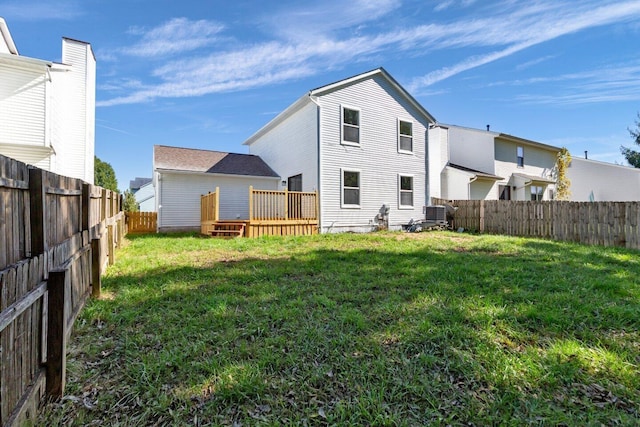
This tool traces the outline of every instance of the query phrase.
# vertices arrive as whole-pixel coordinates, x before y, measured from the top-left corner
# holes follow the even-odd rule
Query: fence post
[[[90,188],[90,184],[82,183],[82,196],[81,203],[82,215],[82,219],[81,230],[88,231],[90,227],[89,225],[90,215],[90,195],[91,191]]]
[[[215,206],[214,215],[214,221],[219,221],[219,201],[220,191],[219,187],[216,187],[214,199]]]
[[[48,315],[47,350],[46,373],[46,392],[50,397],[59,398],[63,395],[65,386],[66,376],[66,322],[67,314],[65,308],[65,301],[67,270],[58,270],[50,272],[47,286],[48,290],[48,305],[47,309]]]
[[[253,187],[251,184],[249,187],[249,222],[251,223],[253,220]]]
[[[91,277],[92,293],[92,297],[99,298],[101,294],[101,239],[91,239]]]
[[[284,193],[284,219],[286,222],[289,218],[289,197],[288,190],[285,186]]]
[[[31,243],[31,256],[34,257],[44,253],[48,249],[46,240],[47,230],[45,206],[45,177],[43,169],[29,168],[29,187],[30,209]]]
[[[484,213],[485,209],[484,200],[480,200],[479,215],[479,232],[482,233],[484,232]]]
[[[107,230],[108,252],[108,257],[109,265],[113,265],[115,262],[115,242],[114,229],[114,225],[109,225],[107,226]]]

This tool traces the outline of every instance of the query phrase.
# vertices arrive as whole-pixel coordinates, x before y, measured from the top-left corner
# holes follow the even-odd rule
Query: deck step
[[[218,223],[213,225],[214,229],[209,232],[212,237],[229,238],[241,237],[244,236],[245,222],[225,222],[223,223]]]

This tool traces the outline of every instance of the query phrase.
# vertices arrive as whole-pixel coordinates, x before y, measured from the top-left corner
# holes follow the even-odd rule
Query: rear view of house
[[[96,61],[90,44],[67,38],[62,39],[62,63],[20,56],[5,21],[0,17],[0,154],[13,158],[62,175],[78,178],[90,183],[94,181],[95,104],[95,89]]]
[[[436,121],[418,102],[383,69],[379,68],[312,90],[303,96],[244,142],[252,154],[258,155],[282,177],[290,191],[319,191],[319,227],[321,232],[358,231],[370,231],[380,226],[397,229],[410,221],[423,219],[423,206],[427,204],[427,128]]]

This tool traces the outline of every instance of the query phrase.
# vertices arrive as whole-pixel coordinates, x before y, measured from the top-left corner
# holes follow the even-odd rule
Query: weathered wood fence
[[[578,202],[556,201],[499,201],[463,200],[451,201],[433,198],[432,204],[449,204],[458,208],[455,212],[452,226],[485,233],[544,238],[604,246],[617,246],[640,249],[640,202]]]
[[[90,294],[99,295],[101,273],[108,263],[113,263],[115,250],[125,233],[121,199],[118,194],[71,178],[61,176],[0,156],[0,425],[20,425],[35,415],[39,403],[44,396],[59,397],[64,393],[66,370],[66,344],[76,317]]]
[[[127,228],[127,234],[146,233],[157,233],[157,212],[125,212],[125,221]]]

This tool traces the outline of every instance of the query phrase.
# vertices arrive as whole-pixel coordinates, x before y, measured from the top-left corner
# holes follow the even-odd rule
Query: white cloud
[[[48,1],[35,1],[21,0],[12,2],[4,2],[1,6],[0,13],[9,21],[15,20],[26,21],[68,20],[71,20],[79,17],[84,13],[78,1],[68,1],[62,0],[54,2]]]
[[[379,54],[395,55],[402,52],[423,56],[435,51],[466,48],[478,52],[449,66],[438,69],[414,79],[408,87],[411,92],[419,91],[449,77],[509,56],[535,45],[588,28],[619,22],[629,22],[640,19],[640,1],[630,1],[595,7],[593,2],[584,3],[539,1],[523,6],[518,2],[505,1],[483,16],[475,15],[449,23],[431,23],[381,32],[352,33],[340,38],[341,29],[377,24],[398,6],[391,0],[372,2],[361,1],[357,4],[341,8],[342,3],[332,2],[333,7],[290,10],[273,16],[272,23],[278,22],[286,31],[277,33],[281,38],[243,46],[236,40],[234,50],[214,50],[189,59],[183,52],[212,44],[225,33],[222,25],[209,21],[190,21],[183,18],[177,18],[147,32],[137,28],[132,31],[142,39],[126,51],[150,58],[172,52],[170,60],[155,68],[151,75],[158,82],[129,90],[130,94],[98,102],[99,106],[145,102],[157,98],[184,97],[244,89],[298,79],[326,69]],[[364,13],[357,10],[368,4],[374,4]],[[342,19],[328,19],[339,15]]]
[[[218,40],[218,35],[224,28],[224,26],[215,22],[204,20],[193,21],[186,18],[174,18],[169,21],[159,26],[146,31],[140,28],[136,28],[129,30],[133,34],[142,36],[140,41],[122,52],[133,56],[148,57],[152,57],[178,53],[193,50],[213,44]]]

